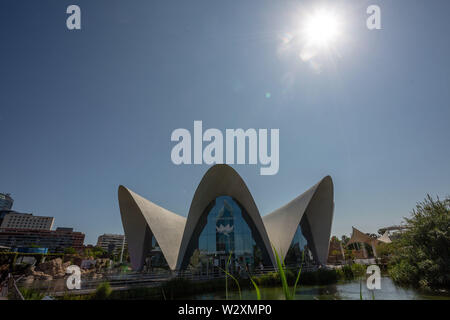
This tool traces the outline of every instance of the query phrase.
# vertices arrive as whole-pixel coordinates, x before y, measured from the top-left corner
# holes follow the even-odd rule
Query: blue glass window
[[[307,221],[305,215],[297,228],[294,236],[285,258],[285,264],[289,266],[298,266],[302,263],[302,259],[305,264],[316,264],[316,260],[313,253],[313,248],[312,241],[308,241],[307,236],[309,229]]]
[[[199,271],[213,271],[217,267],[224,269],[227,261],[231,253],[230,266],[231,271],[237,271],[247,269],[251,271],[263,264],[267,265],[268,255],[262,250],[263,246],[257,236],[257,232],[252,232],[252,223],[244,209],[231,197],[227,196],[220,196],[210,205],[204,214],[206,215],[203,228],[196,234],[192,240],[193,248],[192,246],[189,262],[190,267]]]

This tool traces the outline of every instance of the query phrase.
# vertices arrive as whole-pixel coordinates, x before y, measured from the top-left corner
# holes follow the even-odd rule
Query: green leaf
[[[227,276],[231,277],[235,282],[238,288],[239,296],[240,300],[242,300],[241,290],[238,280],[232,275],[227,271],[219,267],[217,267],[221,270],[225,272]],[[228,299],[228,292],[227,294],[227,301]]]
[[[294,286],[292,296],[295,297],[296,292],[296,288],[299,280],[300,278],[301,273],[304,260],[304,256],[305,250],[303,250],[302,255],[302,259],[300,269],[297,275],[297,276]]]
[[[363,300],[362,291],[362,281],[360,278],[360,300]]]
[[[273,246],[274,251],[277,264],[278,270],[282,284],[283,291],[285,295],[286,300],[292,300],[292,298],[289,289],[286,276],[284,269],[283,264],[281,261],[277,251],[275,247]]]
[[[250,279],[252,283],[255,288],[256,293],[257,297],[257,300],[261,300],[261,296],[259,288],[251,277],[250,278]]]

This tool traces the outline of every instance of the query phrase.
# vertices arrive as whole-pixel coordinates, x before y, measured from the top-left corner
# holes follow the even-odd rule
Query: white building
[[[174,270],[184,270],[193,265],[202,272],[212,272],[217,267],[224,269],[230,258],[241,268],[255,269],[262,266],[276,267],[275,250],[287,266],[298,266],[303,263],[319,266],[327,263],[334,206],[334,189],[331,177],[326,176],[305,192],[283,206],[269,214],[261,216],[256,204],[244,181],[231,166],[219,164],[211,167],[205,174],[196,190],[188,212],[187,217],[174,213],[155,204],[121,185],[118,191],[119,207],[126,237],[129,243],[129,253],[133,270],[141,270],[145,267],[164,267]]]
[[[113,234],[103,234],[98,237],[97,247],[100,247],[109,253],[120,254],[125,235]],[[127,243],[125,238],[125,242],[124,247],[126,247]]]
[[[36,216],[31,215],[33,214],[28,214],[12,212],[7,214],[6,214],[0,226],[0,229],[18,229],[41,230],[50,230],[53,226],[54,221],[54,217]]]

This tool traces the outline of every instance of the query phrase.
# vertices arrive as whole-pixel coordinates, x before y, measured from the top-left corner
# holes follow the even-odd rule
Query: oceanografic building
[[[194,195],[187,217],[176,214],[153,203],[123,186],[119,187],[118,194],[121,216],[133,269],[140,270],[145,266],[163,266],[172,270],[183,270],[191,268],[204,272],[213,271],[216,267],[224,268],[228,260],[232,269],[241,268],[252,269],[276,266],[275,251],[281,256],[286,265],[299,265],[301,262],[317,266],[326,264],[334,209],[334,199],[333,183],[330,176],[326,176],[308,190],[280,208],[262,217],[244,181],[234,169],[227,165],[220,164],[210,168],[203,177]]]

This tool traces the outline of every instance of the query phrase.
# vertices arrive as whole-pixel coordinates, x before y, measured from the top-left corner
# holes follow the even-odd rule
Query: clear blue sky
[[[178,127],[192,129],[194,120],[202,120],[204,128],[280,128],[280,170],[276,176],[259,176],[259,166],[234,166],[246,182],[262,214],[268,213],[294,198],[329,173],[335,183],[335,208],[333,235],[350,234],[352,225],[373,233],[380,227],[399,223],[426,194],[446,196],[450,189],[450,63],[450,2],[417,0],[327,1],[344,9],[345,34],[336,53],[320,61],[320,72],[300,59],[296,50],[282,50],[282,37],[296,29],[296,15],[321,1],[124,1],[33,1],[1,0],[0,5],[0,192],[10,192],[14,198],[16,210],[55,217],[55,226],[69,226],[86,233],[86,243],[94,243],[101,233],[123,233],[117,198],[117,187],[122,184],[154,202],[182,215],[186,215],[195,189],[208,166],[175,166],[170,160],[171,132]],[[82,9],[82,31],[68,31],[65,25],[66,6],[77,3]],[[382,12],[382,30],[370,31],[366,28],[366,7],[371,4],[380,5]]]

